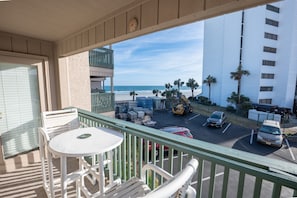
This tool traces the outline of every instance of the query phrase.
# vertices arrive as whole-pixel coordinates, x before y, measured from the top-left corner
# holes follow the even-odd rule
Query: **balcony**
[[[97,48],[89,51],[89,65],[93,67],[97,67],[109,69],[114,69],[113,51],[113,50],[108,49],[104,48]]]
[[[102,93],[96,92],[98,93],[91,93],[91,111],[96,113],[100,113],[114,111],[115,101],[115,97],[114,93]]]
[[[147,163],[154,163],[173,174],[182,169],[189,159],[196,158],[200,161],[197,173],[192,182],[192,186],[197,190],[197,197],[290,197],[297,196],[297,165],[256,155],[233,149],[220,146],[205,142],[169,134],[164,134],[158,130],[101,115],[83,110],[79,110],[79,115],[80,121],[90,126],[98,126],[116,129],[124,134],[124,140],[121,146],[114,151],[114,177],[119,177],[123,180],[127,180],[134,176],[139,176],[143,165]],[[10,197],[23,195],[33,197],[37,195],[42,196],[40,163],[34,163],[25,167],[26,171],[17,171],[10,173],[0,175],[0,197],[10,196]],[[150,186],[154,188],[162,182],[162,178],[152,175]],[[157,144],[159,148],[159,158],[157,159],[156,154]],[[74,193],[73,187],[70,187],[70,195]],[[169,148],[168,153],[164,149],[165,145]],[[35,185],[28,182],[35,182]],[[58,172],[58,164],[56,168]]]

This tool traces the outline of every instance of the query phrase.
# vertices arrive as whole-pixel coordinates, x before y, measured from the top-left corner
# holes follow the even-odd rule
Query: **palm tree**
[[[174,85],[178,86],[177,87],[177,97],[179,98],[181,94],[180,92],[180,88],[183,86],[184,82],[182,81],[180,80],[182,79],[179,79],[174,81]]]
[[[182,87],[184,83],[185,82],[181,81],[181,79],[176,80],[174,82],[174,86],[175,84],[178,88],[178,91],[180,91],[180,87]]]
[[[135,100],[135,96],[138,95],[134,90],[132,91],[130,91],[130,96],[133,96],[133,102]]]
[[[205,80],[203,80],[203,83],[207,84],[209,91],[209,98],[208,96],[210,102],[212,100],[210,99],[211,93],[211,85],[216,83],[217,82],[216,78],[210,75],[209,74]]]
[[[237,90],[238,100],[237,102],[239,105],[240,101],[240,96],[241,80],[243,75],[247,75],[246,76],[250,75],[250,72],[247,70],[243,70],[242,68],[242,64],[240,63],[235,72],[230,72],[231,76],[230,75],[231,79],[237,80],[238,81]]]
[[[165,104],[166,108],[171,108],[171,103],[172,97],[174,93],[174,89],[172,89],[173,87],[170,83],[166,83],[165,86],[165,90],[162,94],[162,97],[163,95],[166,99]]]
[[[168,91],[173,87],[170,83],[166,83],[165,85],[165,89]]]
[[[158,97],[158,94],[163,92],[159,91],[161,90],[155,89],[151,92],[154,94],[156,94],[154,95]]]
[[[199,85],[193,78],[190,78],[186,84],[186,86],[190,88],[192,92],[192,100],[194,97],[194,89],[196,89],[200,86]]]

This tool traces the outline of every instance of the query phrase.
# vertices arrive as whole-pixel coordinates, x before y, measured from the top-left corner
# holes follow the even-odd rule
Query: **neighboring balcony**
[[[105,48],[96,48],[94,49],[89,51],[89,61],[90,71],[91,83],[91,87],[94,88],[98,89],[98,91],[94,90],[92,90],[91,97],[91,108],[92,112],[98,113],[102,113],[114,111],[115,97],[114,93],[105,93],[104,88],[104,82],[107,77],[113,78],[114,61],[113,58],[113,50]]]
[[[94,93],[91,93],[91,111],[97,113],[101,113],[114,111],[115,101],[115,94],[113,93],[103,93],[98,92]]]
[[[114,50],[103,48],[96,48],[94,49],[89,51],[89,65],[92,67],[97,67],[109,69],[114,69],[113,51]]]

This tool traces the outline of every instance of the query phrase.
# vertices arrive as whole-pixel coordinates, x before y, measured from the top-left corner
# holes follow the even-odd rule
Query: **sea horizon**
[[[136,94],[135,99],[138,97],[156,97],[154,96],[156,95],[151,92],[155,89],[157,89],[162,92],[165,91],[165,86],[159,85],[115,85],[114,88],[115,97],[115,101],[130,100],[134,99],[133,98],[130,94],[131,91],[135,91]],[[180,88],[180,92],[187,97],[193,96],[190,88],[185,86],[183,86]],[[199,88],[194,90],[194,97],[202,92],[201,88]],[[105,86],[105,91],[108,93],[110,93],[110,86]],[[161,94],[157,94],[159,95],[157,96],[162,98]],[[176,88],[178,87],[173,86]]]
[[[118,91],[146,91],[150,90],[151,91],[155,89],[157,89],[161,91],[163,91],[165,90],[165,86],[163,85],[114,85],[113,87],[115,92]],[[185,86],[180,87],[180,90],[185,90],[189,89],[190,91],[190,88]],[[110,92],[110,86],[105,86],[105,91]],[[178,87],[174,86],[172,87],[176,88]]]

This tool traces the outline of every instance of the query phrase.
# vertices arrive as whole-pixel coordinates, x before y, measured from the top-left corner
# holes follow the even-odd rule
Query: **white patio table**
[[[99,155],[99,172],[100,177],[99,184],[99,189],[100,193],[104,193],[105,182],[103,157],[104,153],[110,151],[118,146],[122,143],[123,139],[123,135],[116,131],[106,128],[86,127],[88,128],[80,128],[69,131],[56,136],[50,140],[49,144],[49,148],[52,153],[61,157],[61,193],[63,198],[67,197],[67,180],[69,175],[67,175],[67,157],[76,157],[82,159],[86,156],[90,156]]]

